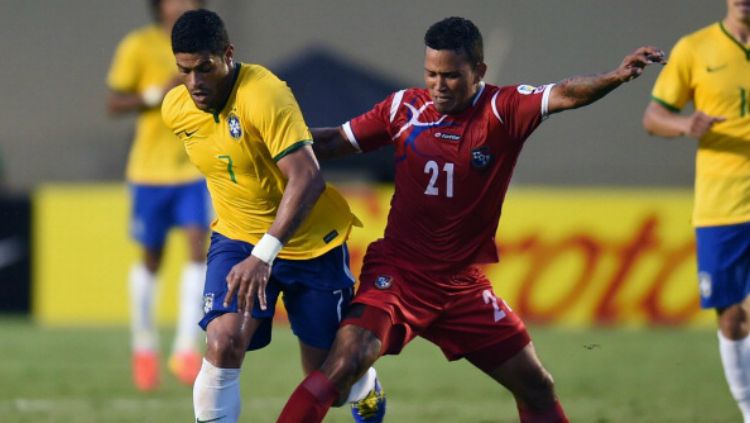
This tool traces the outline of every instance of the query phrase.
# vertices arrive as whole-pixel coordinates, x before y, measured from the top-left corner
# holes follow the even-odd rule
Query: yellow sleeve
[[[245,118],[250,120],[258,130],[273,159],[277,161],[286,155],[307,144],[312,144],[312,136],[290,88],[282,80],[266,85],[267,91],[266,101],[255,103],[250,115]]]
[[[117,48],[108,73],[107,84],[112,90],[126,92],[135,92],[138,88],[138,82],[141,75],[141,68],[139,60],[140,56],[138,46],[138,41],[134,35],[130,34],[121,41]]]
[[[652,91],[652,99],[671,110],[676,112],[682,109],[693,97],[693,89],[691,84],[693,63],[692,49],[687,38],[681,38],[671,51],[668,62],[664,67],[658,77]]]

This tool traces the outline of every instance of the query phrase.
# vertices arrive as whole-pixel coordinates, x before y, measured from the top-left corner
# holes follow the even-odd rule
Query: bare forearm
[[[320,196],[325,189],[325,183],[322,176],[319,172],[309,178],[301,177],[297,177],[289,179],[280,203],[276,217],[268,233],[280,240],[284,244],[292,237],[302,223],[307,217]]]
[[[144,110],[146,106],[141,96],[135,93],[128,93],[112,92],[108,94],[107,101],[107,110],[110,115],[117,115]]]
[[[548,107],[548,113],[555,113],[588,105],[603,97],[622,84],[640,76],[646,66],[656,63],[664,63],[664,53],[655,47],[645,46],[637,49],[632,53],[624,58],[619,67],[609,72],[594,75],[576,76],[564,80],[554,86],[549,96]]]
[[[604,96],[619,86],[624,82],[618,74],[614,72],[602,73],[604,74],[575,76],[564,80],[560,82],[553,87],[555,94],[559,95],[559,110],[572,109],[582,107],[591,104]],[[554,111],[558,111],[556,107]]]
[[[339,157],[354,153],[356,151],[350,143],[345,138],[340,127],[329,127],[327,128],[311,128],[314,141],[313,148],[315,154],[318,159],[323,160]]]
[[[689,117],[685,116],[666,110],[661,106],[652,102],[647,108],[643,118],[643,126],[649,134],[664,137],[671,138],[686,135],[689,129]]]

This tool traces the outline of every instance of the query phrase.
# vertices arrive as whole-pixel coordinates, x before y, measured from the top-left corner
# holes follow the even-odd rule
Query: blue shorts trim
[[[276,259],[273,264],[270,280],[266,289],[267,309],[263,312],[256,303],[252,311],[252,316],[263,321],[246,349],[253,350],[262,348],[270,343],[275,305],[281,292],[293,332],[303,343],[316,348],[327,349],[332,345],[338,326],[353,296],[354,279],[349,269],[349,257],[347,248],[344,244],[319,257],[308,260],[296,260]],[[223,302],[227,292],[226,277],[232,267],[250,255],[253,245],[242,241],[232,240],[214,231],[208,254],[206,282],[204,289],[204,316],[199,324],[205,331],[210,321],[223,314],[237,311],[237,301],[235,297],[229,307],[224,307]]]
[[[207,190],[205,181],[200,180],[189,184],[171,185],[153,185],[131,184],[130,188],[132,201],[131,214],[131,236],[142,245],[147,248],[161,248],[164,244],[169,230],[173,227],[189,227],[194,226],[208,230],[211,216],[210,198]]]
[[[722,308],[741,303],[750,293],[750,222],[742,224],[696,228],[696,234],[699,288],[702,308]]]

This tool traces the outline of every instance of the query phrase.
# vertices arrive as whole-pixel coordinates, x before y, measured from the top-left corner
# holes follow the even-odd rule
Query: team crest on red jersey
[[[477,169],[482,170],[489,166],[491,162],[493,157],[488,146],[484,146],[473,149],[471,152],[471,163],[473,167]]]
[[[393,280],[393,277],[386,275],[378,275],[374,283],[377,289],[385,289],[389,288],[392,284]]]

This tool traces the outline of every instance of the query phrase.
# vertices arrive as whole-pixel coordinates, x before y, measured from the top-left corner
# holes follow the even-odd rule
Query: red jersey
[[[525,140],[547,115],[547,101],[552,85],[536,87],[525,85],[499,87],[482,83],[470,107],[458,114],[447,115],[437,112],[426,89],[409,89],[393,93],[368,112],[345,123],[343,128],[350,142],[361,151],[369,151],[391,144],[395,147],[395,187],[383,242],[396,260],[427,271],[457,270],[472,264],[499,261],[494,239],[505,195],[517,160]]]

